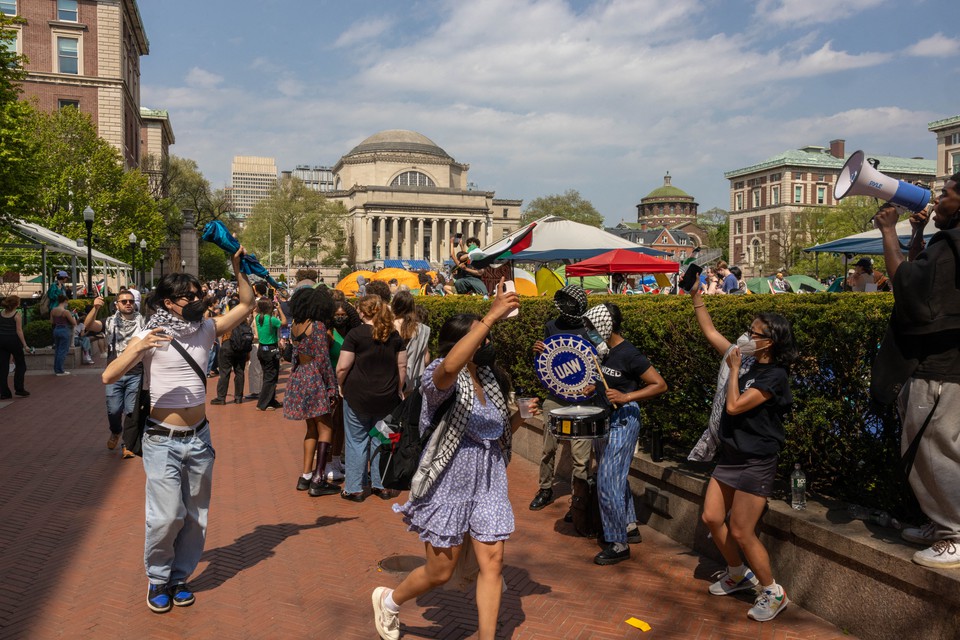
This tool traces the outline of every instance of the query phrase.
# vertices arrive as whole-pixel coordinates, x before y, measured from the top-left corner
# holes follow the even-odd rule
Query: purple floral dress
[[[337,384],[334,370],[331,365],[327,332],[322,322],[313,322],[311,335],[301,334],[299,341],[293,338],[293,368],[286,386],[283,404],[283,413],[285,418],[293,420],[304,420],[331,413],[337,393]],[[304,364],[299,364],[298,354],[312,355],[312,360]]]
[[[475,540],[483,542],[506,540],[514,530],[514,518],[507,490],[506,466],[498,441],[505,427],[501,416],[493,401],[484,406],[476,396],[464,438],[449,464],[424,497],[393,506],[393,511],[402,514],[409,530],[417,532],[421,541],[430,543],[433,547],[444,548],[461,545],[466,532]],[[420,424],[425,425],[424,416],[432,416],[440,405],[455,392],[456,384],[446,390],[437,390],[433,380],[433,372],[443,359],[437,359],[430,363],[422,374],[423,411]]]

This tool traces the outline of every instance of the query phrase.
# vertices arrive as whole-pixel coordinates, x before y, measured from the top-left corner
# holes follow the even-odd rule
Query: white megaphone
[[[838,200],[848,196],[863,195],[874,197],[889,202],[910,212],[916,212],[925,209],[931,198],[931,190],[887,176],[866,162],[863,151],[859,150],[852,154],[843,167],[834,189],[834,196]]]

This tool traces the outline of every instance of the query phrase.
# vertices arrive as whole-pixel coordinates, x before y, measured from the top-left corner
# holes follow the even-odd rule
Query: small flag
[[[485,249],[471,252],[471,266],[475,269],[484,269],[499,260],[509,260],[514,255],[530,247],[533,239],[532,233],[536,225],[535,221],[529,225],[506,243],[501,241]]]
[[[383,420],[379,420],[369,432],[369,435],[377,440],[382,444],[390,444],[392,440],[390,435],[394,433],[386,424]]]

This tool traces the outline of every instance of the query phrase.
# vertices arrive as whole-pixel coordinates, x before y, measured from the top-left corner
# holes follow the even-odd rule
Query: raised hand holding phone
[[[507,281],[503,281],[502,285],[500,285],[501,289],[498,293],[500,296],[500,291],[505,294],[510,293],[516,294],[516,289],[515,282],[511,280]],[[516,317],[519,313],[519,306],[505,316],[505,317],[509,318]]]

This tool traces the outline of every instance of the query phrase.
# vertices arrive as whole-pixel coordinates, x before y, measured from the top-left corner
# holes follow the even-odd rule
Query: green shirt
[[[330,341],[330,356],[333,366],[335,367],[338,361],[344,339],[336,329],[332,329],[332,338]]]
[[[256,327],[259,343],[262,345],[276,345],[278,342],[278,331],[281,326],[281,322],[279,318],[258,313],[255,317],[254,326]]]

